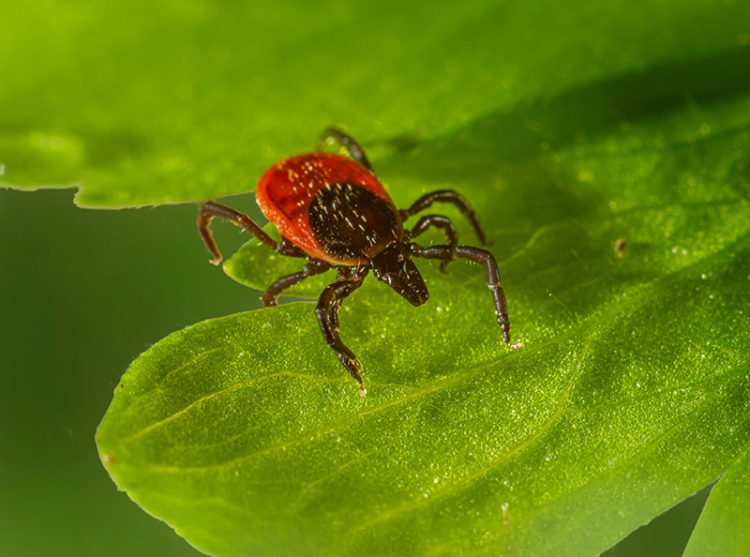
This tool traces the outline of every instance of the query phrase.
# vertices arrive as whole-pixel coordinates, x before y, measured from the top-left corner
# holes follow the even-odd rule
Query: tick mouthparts
[[[362,385],[360,385],[359,390],[359,394],[361,397],[365,397],[367,394],[367,389]]]

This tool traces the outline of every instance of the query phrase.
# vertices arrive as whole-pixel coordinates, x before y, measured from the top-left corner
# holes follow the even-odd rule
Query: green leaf
[[[729,557],[740,557],[750,554],[750,532],[748,528],[747,512],[750,507],[750,450],[746,450],[737,460],[713,489],[685,552],[685,557],[696,557],[713,554]]]
[[[168,521],[200,549],[216,555],[279,554],[350,555],[443,554],[595,554],[725,470],[748,439],[748,328],[740,312],[748,282],[750,242],[746,239],[658,280],[612,297],[589,318],[559,334],[553,332],[554,321],[540,320],[522,306],[534,290],[518,283],[514,316],[528,344],[523,352],[508,355],[501,346],[481,280],[472,280],[459,294],[430,275],[434,301],[420,310],[389,304],[374,285],[358,295],[342,314],[344,336],[365,362],[369,396],[362,400],[318,335],[310,304],[301,303],[209,321],[170,336],[143,355],[126,374],[98,434],[99,449],[114,480],[145,508]],[[550,309],[579,307],[582,289],[557,280]],[[728,320],[737,328],[716,326]]]
[[[4,28],[0,41],[0,182],[11,187],[80,184],[77,204],[88,207],[121,207],[205,199],[252,190],[260,174],[280,157],[308,149],[325,126],[342,123],[370,145],[407,145],[455,132],[492,114],[507,114],[532,102],[657,66],[725,53],[748,40],[747,5],[713,0],[682,2],[576,2],[554,5],[546,1],[387,2],[290,1],[283,4],[191,1],[70,3],[6,0],[3,5]],[[524,139],[539,132],[535,111],[519,121],[522,140],[496,156],[531,155]],[[707,86],[717,77],[726,85],[731,80],[711,73]],[[505,144],[514,137],[504,128]]]
[[[311,303],[300,302],[204,322],[173,334],[142,355],[126,373],[98,433],[99,452],[115,482],[148,511],[165,520],[200,549],[215,555],[595,555],[728,470],[750,441],[750,330],[747,295],[750,284],[750,109],[747,78],[737,69],[750,55],[743,49],[709,58],[670,65],[569,91],[527,111],[493,115],[423,145],[416,153],[385,158],[376,165],[401,206],[421,190],[389,176],[421,176],[432,185],[441,177],[471,198],[489,230],[504,276],[515,340],[524,340],[525,349],[510,353],[503,347],[481,269],[456,261],[443,276],[433,264],[420,263],[432,295],[428,304],[416,309],[372,278],[341,307],[341,334],[362,360],[369,395],[363,399],[320,336]],[[226,266],[238,279],[261,286],[301,261],[274,257],[250,244]],[[465,242],[471,237],[465,223],[453,213]],[[534,115],[532,130],[523,126]]]

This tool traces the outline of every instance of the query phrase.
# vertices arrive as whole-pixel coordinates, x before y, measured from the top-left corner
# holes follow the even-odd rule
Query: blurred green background
[[[0,331],[2,363],[0,370],[0,555],[18,557],[67,556],[95,556],[122,557],[138,555],[173,557],[200,554],[162,523],[151,518],[115,488],[98,460],[93,434],[111,399],[113,388],[130,362],[150,344],[183,327],[208,318],[257,307],[257,293],[235,283],[207,262],[207,255],[195,232],[196,206],[182,205],[137,210],[109,211],[80,210],[71,204],[71,191],[26,193],[0,190],[0,288],[2,304]],[[608,557],[680,555],[708,492],[702,492],[638,531],[608,553]],[[228,254],[231,244],[239,245],[241,237],[235,230],[217,226],[217,235]],[[231,199],[231,205],[253,211],[251,197]]]
[[[173,206],[133,211],[93,211],[74,208],[69,191],[28,193],[0,191],[0,303],[0,556],[183,556],[199,554],[161,522],[152,519],[115,488],[100,463],[94,442],[94,432],[111,400],[113,389],[129,363],[152,343],[175,330],[201,320],[258,306],[256,293],[234,283],[207,262],[208,257],[195,232],[195,206]],[[239,242],[239,233],[224,230],[223,243]]]

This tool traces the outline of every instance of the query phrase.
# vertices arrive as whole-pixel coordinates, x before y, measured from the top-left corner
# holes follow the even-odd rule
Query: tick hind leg
[[[306,255],[303,251],[292,245],[285,239],[279,242],[274,240],[256,223],[250,217],[227,206],[209,200],[201,206],[197,223],[200,235],[209,252],[214,256],[210,263],[217,265],[222,261],[222,256],[210,230],[210,225],[213,218],[219,218],[227,220],[236,226],[255,236],[262,242],[275,251],[283,255],[302,257]]]
[[[359,385],[360,395],[364,396],[366,392],[360,372],[361,364],[354,354],[341,340],[339,334],[338,311],[344,299],[362,285],[364,275],[360,274],[347,277],[340,272],[338,281],[326,287],[320,297],[316,309],[316,313],[322,333],[328,345],[335,351],[338,358],[350,375]]]
[[[318,142],[317,149],[322,150],[326,145],[331,144],[337,145],[344,149],[349,156],[366,168],[372,170],[372,167],[366,155],[364,150],[356,140],[338,128],[330,127],[325,129]]]
[[[454,253],[457,258],[466,259],[484,265],[487,275],[487,282],[493,296],[497,321],[502,331],[504,342],[513,349],[522,347],[522,343],[511,344],[510,327],[506,300],[502,284],[499,268],[493,254],[486,250],[468,246],[455,246],[443,245],[424,247],[412,244],[412,256],[445,261],[453,259]]]
[[[307,278],[324,272],[330,269],[332,265],[320,260],[311,260],[299,272],[284,276],[275,281],[260,297],[261,300],[266,307],[277,305],[279,296],[281,292],[297,284]]]
[[[489,245],[476,213],[463,196],[453,190],[438,190],[424,195],[412,204],[408,209],[400,210],[400,214],[402,221],[417,213],[426,209],[436,202],[443,202],[450,203],[457,207],[464,216],[468,219],[481,243],[484,245]]]

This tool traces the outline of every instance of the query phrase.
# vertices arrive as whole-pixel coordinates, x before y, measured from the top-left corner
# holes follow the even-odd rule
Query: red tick
[[[362,395],[366,393],[360,372],[361,364],[354,354],[340,339],[338,311],[344,299],[361,286],[369,271],[415,306],[423,305],[429,298],[428,290],[412,258],[418,257],[441,260],[441,271],[451,260],[464,259],[484,265],[494,301],[496,317],[506,344],[511,348],[521,347],[510,343],[510,324],[498,266],[492,253],[483,249],[458,244],[455,227],[447,217],[435,214],[423,215],[411,229],[405,229],[403,223],[410,217],[428,208],[436,201],[454,204],[469,221],[482,244],[487,243],[475,212],[461,195],[449,189],[424,194],[407,209],[398,209],[374,173],[362,147],[351,137],[338,129],[330,128],[325,131],[318,144],[318,151],[288,158],[271,167],[261,178],[256,191],[256,200],[266,218],[276,226],[282,238],[278,243],[272,239],[250,217],[226,206],[208,200],[200,209],[198,227],[203,241],[213,256],[212,263],[219,265],[222,257],[209,228],[211,220],[216,217],[225,219],[253,235],[279,254],[307,259],[301,271],[280,278],[263,293],[261,299],[265,306],[275,306],[281,292],[309,277],[336,268],[337,280],[325,288],[318,299],[316,315],[324,337],[350,375],[357,381]],[[431,227],[440,228],[446,236],[446,244],[423,247],[411,241]],[[347,156],[320,151],[328,143],[336,143]]]

